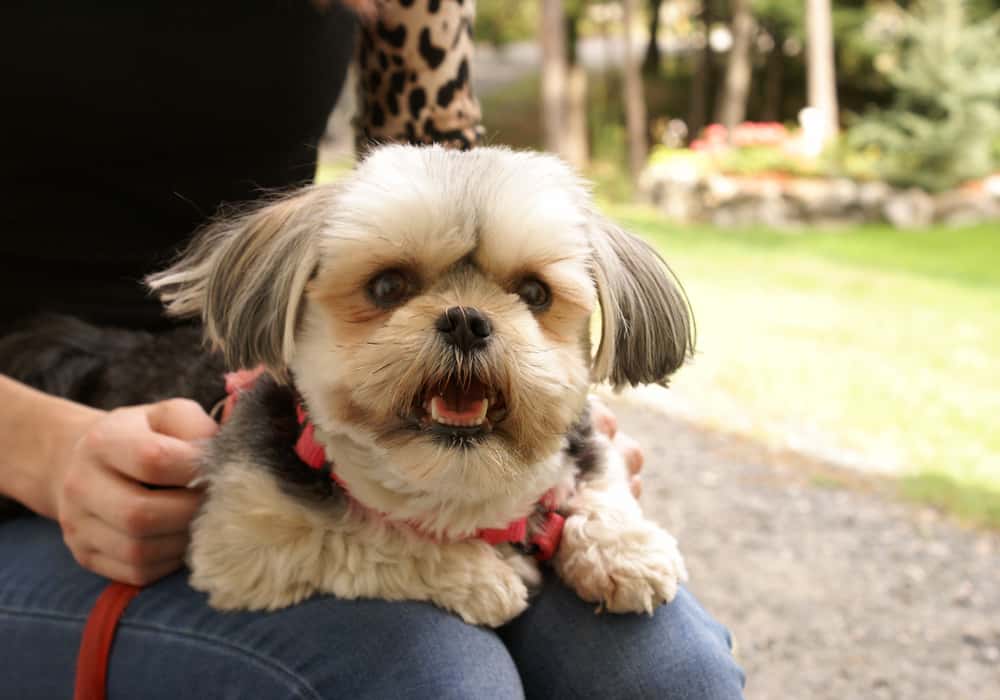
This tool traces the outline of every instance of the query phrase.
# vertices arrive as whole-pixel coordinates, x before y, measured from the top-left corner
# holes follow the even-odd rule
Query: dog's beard
[[[353,394],[382,418],[375,421],[376,443],[389,452],[389,457],[407,482],[427,488],[458,487],[464,494],[488,496],[519,491],[531,476],[531,466],[559,450],[565,435],[582,406],[577,394],[581,390],[548,376],[531,356],[545,351],[507,352],[496,350],[471,356],[438,349],[415,354],[407,369],[402,357],[386,358],[377,370],[392,362],[395,367],[374,371],[355,387]],[[529,357],[529,361],[515,360],[518,355]]]

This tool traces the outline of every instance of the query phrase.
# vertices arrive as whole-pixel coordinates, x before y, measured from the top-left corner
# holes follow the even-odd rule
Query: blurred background
[[[487,143],[556,152],[590,177],[603,210],[657,247],[687,288],[698,325],[698,354],[667,388],[647,388],[609,399],[626,429],[647,448],[645,505],[676,532],[691,561],[694,590],[736,634],[752,697],[997,697],[1000,678],[1000,373],[1000,2],[996,0],[635,0],[478,0],[473,80],[483,109]],[[320,179],[331,179],[350,165],[350,90],[331,120],[320,168]]]

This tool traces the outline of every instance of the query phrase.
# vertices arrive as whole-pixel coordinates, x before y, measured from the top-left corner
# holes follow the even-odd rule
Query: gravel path
[[[622,399],[609,401],[624,430],[640,438],[647,452],[643,500],[647,512],[677,535],[691,572],[690,588],[737,639],[737,654],[748,675],[747,697],[755,699],[801,698],[818,699],[888,698],[961,700],[1000,697],[1000,534],[968,530],[926,509],[899,502],[887,495],[885,485],[797,455],[769,451],[756,443],[700,428],[678,418]]]

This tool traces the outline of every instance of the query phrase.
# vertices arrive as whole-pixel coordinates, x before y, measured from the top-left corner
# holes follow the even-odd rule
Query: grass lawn
[[[655,213],[636,206],[606,205],[609,214],[656,245],[687,287],[698,323],[699,341],[696,360],[678,374],[673,386],[701,420],[785,445],[902,474],[901,487],[906,494],[944,507],[974,521],[1000,526],[1000,381],[996,361],[1000,351],[1000,226],[904,233],[876,226],[837,232],[778,233],[765,230],[728,231],[667,224]]]

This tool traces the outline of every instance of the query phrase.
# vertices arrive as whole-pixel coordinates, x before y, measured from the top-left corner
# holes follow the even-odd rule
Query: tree
[[[623,0],[623,69],[625,100],[626,128],[629,156],[629,174],[635,182],[644,167],[648,151],[646,109],[640,67],[635,58],[631,39],[632,35],[632,22],[636,16],[636,7],[635,0]]]
[[[783,121],[783,109],[786,69],[785,45],[787,41],[801,41],[804,37],[804,3],[784,0],[753,0],[752,9],[755,21],[767,39],[764,49],[765,59],[760,120],[767,122]]]
[[[543,134],[543,147],[547,150],[560,155],[564,154],[564,128],[566,113],[567,76],[568,72],[566,34],[566,22],[562,0],[542,0],[540,36],[542,64],[541,69],[541,103]]]
[[[476,6],[475,36],[477,44],[483,43],[498,46],[520,41],[529,41],[535,39],[539,23],[539,3],[535,0],[477,0]]]
[[[648,0],[649,13],[649,39],[643,63],[643,72],[649,75],[655,76],[660,74],[661,66],[661,54],[658,42],[658,36],[660,24],[660,10],[663,0]]]
[[[543,146],[579,169],[587,164],[589,151],[587,133],[586,106],[586,75],[576,59],[576,42],[577,28],[583,4],[570,1],[568,9],[561,0],[543,0],[541,18],[542,69],[541,74]]]
[[[587,76],[584,68],[578,60],[577,45],[580,24],[586,4],[583,0],[571,0],[565,9],[566,21],[566,41],[567,61],[565,111],[566,121],[562,155],[569,162],[578,168],[584,168],[589,162],[588,105]]]
[[[702,0],[700,16],[703,33],[703,49],[695,54],[695,63],[692,73],[688,118],[687,122],[689,139],[694,140],[708,122],[709,104],[712,94],[711,87],[714,83],[713,58],[709,39],[712,24],[715,17],[712,6],[711,0]]]
[[[836,88],[834,46],[833,41],[833,23],[830,0],[806,0],[807,64],[807,86],[809,106],[818,109],[821,116],[821,141],[826,142],[838,133],[838,105]]]
[[[731,136],[735,126],[745,120],[748,95],[752,73],[752,47],[755,31],[755,26],[750,6],[750,0],[731,0],[731,7],[733,15],[731,30],[733,41],[730,49],[722,97],[716,119],[725,126]]]
[[[925,0],[905,14],[894,54],[886,54],[897,66],[887,77],[895,89],[895,100],[888,110],[871,112],[848,133],[849,146],[857,150],[873,150],[879,154],[877,169],[881,177],[901,186],[915,185],[933,191],[948,189],[964,181],[988,175],[1000,166],[1000,98],[1000,12],[972,23],[966,15],[967,4],[961,0]]]

